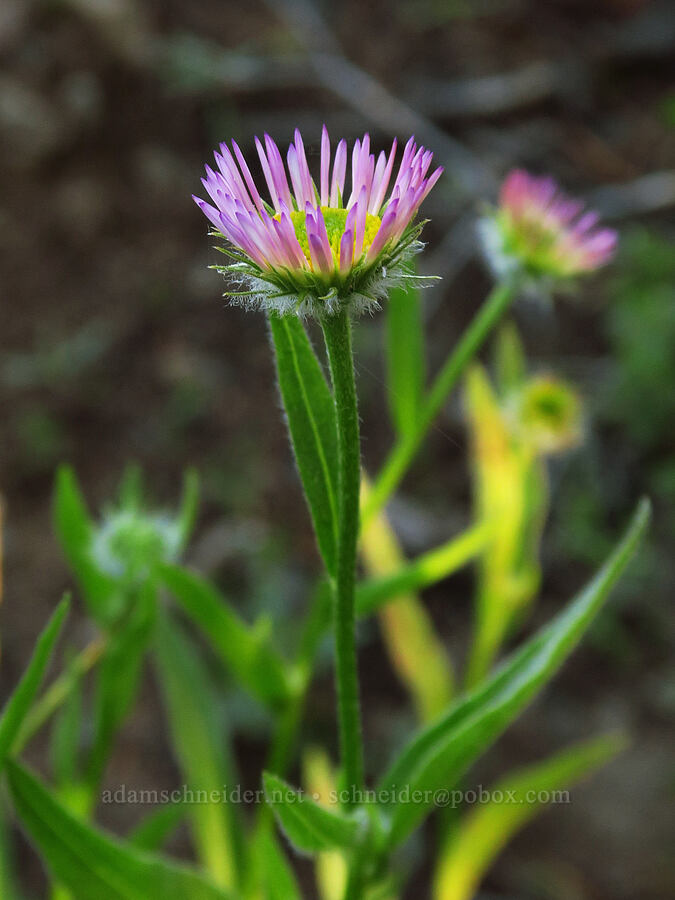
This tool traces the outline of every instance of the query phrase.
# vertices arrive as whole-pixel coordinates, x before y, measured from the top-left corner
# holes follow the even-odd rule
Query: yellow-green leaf
[[[196,795],[206,798],[205,802],[187,804],[185,811],[189,819],[198,856],[218,884],[231,888],[237,884],[243,848],[240,840],[241,828],[234,806],[224,800],[221,793],[226,786],[237,783],[222,721],[219,716],[215,690],[197,650],[167,614],[159,616],[155,652],[160,685],[165,703],[173,747],[186,784]]]
[[[550,803],[569,794],[568,788],[576,781],[602,765],[623,747],[625,741],[615,736],[607,736],[577,745],[540,763],[512,773],[490,790],[490,800],[472,810],[451,834],[441,852],[434,880],[434,900],[472,900],[482,878],[511,837]]]
[[[398,759],[381,780],[380,785],[383,790],[396,786],[396,795],[386,810],[389,821],[389,843],[392,848],[402,842],[432,808],[434,791],[450,788],[483,751],[498,737],[556,672],[584,634],[633,555],[647,527],[650,516],[650,503],[644,499],[639,505],[626,532],[597,574],[567,607],[509,658],[492,676],[455,704],[443,716],[412,738]],[[405,788],[422,799],[419,803],[397,802]]]

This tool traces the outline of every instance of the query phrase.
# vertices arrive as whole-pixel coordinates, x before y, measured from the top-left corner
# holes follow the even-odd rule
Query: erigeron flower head
[[[392,285],[411,276],[405,264],[423,246],[418,240],[423,223],[413,224],[418,209],[442,173],[440,167],[427,177],[434,154],[416,145],[412,136],[405,146],[397,174],[393,176],[397,145],[395,140],[389,153],[371,154],[369,134],[355,142],[351,156],[351,184],[346,192],[348,153],[346,141],[340,140],[333,156],[326,126],[322,132],[319,186],[311,177],[302,138],[297,128],[286,157],[288,176],[278,147],[268,135],[256,145],[271,203],[260,194],[237,142],[232,141],[232,152],[224,142],[215,154],[216,171],[207,166],[202,182],[213,203],[193,197],[218,234],[227,240],[222,249],[232,260],[230,264],[218,268],[244,288],[229,295],[272,310],[320,315],[347,303],[356,310],[376,306]]]
[[[177,561],[188,540],[194,523],[198,498],[198,486],[195,474],[188,471],[184,478],[183,493],[179,507],[175,512],[153,509],[147,505],[140,470],[136,467],[129,467],[122,481],[118,500],[106,506],[99,521],[91,527],[88,551],[89,559],[102,576],[122,591],[137,587],[147,580],[158,565]]]
[[[540,282],[565,280],[593,271],[608,263],[615,254],[618,235],[613,229],[598,227],[599,215],[593,211],[584,210],[584,203],[564,194],[552,178],[533,176],[522,170],[513,170],[508,174],[501,188],[499,206],[480,222],[480,228],[486,254],[490,263],[498,276],[520,273],[530,280]]]
[[[560,452],[578,445],[582,437],[582,405],[577,391],[570,385],[553,375],[543,374],[527,379],[515,396],[511,411],[517,431],[538,453],[549,454]]]
[[[111,578],[133,584],[140,582],[157,563],[175,561],[181,548],[181,535],[178,521],[169,514],[122,508],[108,510],[93,537],[91,552],[96,565]]]

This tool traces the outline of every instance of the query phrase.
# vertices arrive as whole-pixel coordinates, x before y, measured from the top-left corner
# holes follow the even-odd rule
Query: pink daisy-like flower
[[[206,165],[206,177],[201,180],[213,203],[194,196],[194,200],[226,243],[222,249],[233,259],[229,265],[216,268],[234,277],[247,289],[233,295],[281,312],[296,311],[320,314],[348,301],[356,309],[376,304],[395,283],[410,276],[404,263],[423,247],[418,239],[423,224],[412,224],[419,207],[442,173],[441,167],[428,176],[433,154],[416,145],[412,136],[405,146],[397,174],[393,175],[397,144],[395,140],[389,153],[371,154],[369,134],[356,141],[351,154],[351,185],[346,192],[348,153],[346,141],[341,140],[332,156],[328,132],[323,126],[318,188],[310,173],[302,138],[297,128],[286,157],[287,170],[278,147],[269,136],[255,142],[270,201],[259,192],[239,146],[232,140],[232,152],[224,142],[215,156],[217,171]]]
[[[593,211],[584,211],[584,203],[564,194],[551,177],[535,177],[522,170],[513,170],[507,176],[501,188],[499,205],[492,215],[482,221],[481,228],[487,254],[498,274],[519,270],[534,278],[549,277],[554,279],[569,278],[593,271],[608,263],[615,254],[618,237],[617,232],[610,228],[598,227],[599,215]]]

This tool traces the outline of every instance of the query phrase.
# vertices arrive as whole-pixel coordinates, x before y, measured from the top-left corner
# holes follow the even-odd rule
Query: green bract
[[[320,318],[325,314],[333,315],[344,306],[356,314],[377,309],[393,289],[412,282],[428,283],[431,279],[415,276],[412,262],[414,257],[425,248],[419,238],[425,223],[421,222],[408,228],[397,244],[386,247],[374,261],[370,261],[364,256],[344,274],[337,268],[329,273],[284,267],[264,268],[235,248],[218,244],[215,248],[232,259],[227,265],[216,265],[211,267],[226,276],[236,289],[227,291],[226,296],[234,303],[253,308],[260,308],[283,315],[289,313]],[[212,232],[213,237],[222,237],[218,232]]]

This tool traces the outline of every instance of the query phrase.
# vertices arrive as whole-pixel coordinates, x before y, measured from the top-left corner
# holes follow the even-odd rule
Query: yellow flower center
[[[340,256],[340,242],[344,232],[348,211],[344,209],[321,207],[322,212],[333,257],[337,266]],[[290,215],[298,241],[307,260],[311,262],[308,240],[306,230],[306,215],[304,211],[292,211]],[[363,253],[369,248],[379,229],[382,220],[377,216],[367,213],[366,218],[365,233],[363,247]]]

